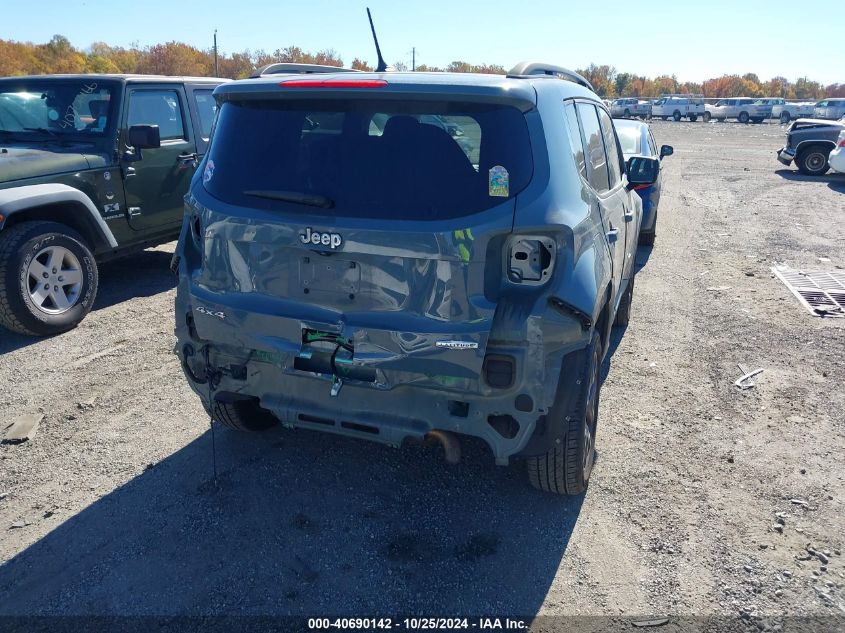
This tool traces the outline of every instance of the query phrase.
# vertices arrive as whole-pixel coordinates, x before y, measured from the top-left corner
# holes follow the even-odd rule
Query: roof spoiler
[[[589,81],[581,75],[568,69],[559,66],[538,62],[530,62],[524,61],[517,64],[508,72],[507,77],[512,78],[524,78],[540,76],[546,76],[559,78],[574,82],[594,92],[596,92]]]
[[[259,78],[266,75],[285,74],[308,74],[331,73],[356,72],[361,72],[356,70],[342,67],[326,65],[297,63],[274,63],[256,69],[250,76],[250,78]]]

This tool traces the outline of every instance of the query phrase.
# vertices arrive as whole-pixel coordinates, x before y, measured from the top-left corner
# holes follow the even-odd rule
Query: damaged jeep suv
[[[174,263],[179,272],[176,306],[177,353],[190,384],[217,422],[240,430],[263,430],[275,423],[374,440],[398,447],[406,440],[426,438],[443,443],[447,458],[458,458],[460,434],[484,439],[501,466],[516,458],[525,460],[532,485],[562,495],[584,491],[594,462],[601,367],[612,324],[627,324],[634,284],[634,258],[641,218],[641,202],[632,188],[655,181],[657,160],[636,155],[625,165],[609,113],[584,78],[561,68],[522,62],[506,76],[436,73],[342,73],[303,77],[274,75],[225,84],[214,90],[219,112],[209,151],[192,183]]]

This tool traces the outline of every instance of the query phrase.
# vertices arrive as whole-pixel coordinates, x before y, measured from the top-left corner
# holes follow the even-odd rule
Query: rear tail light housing
[[[508,279],[514,283],[532,285],[542,285],[550,279],[556,259],[556,245],[555,240],[547,236],[517,236],[510,238],[507,248],[507,271]]]

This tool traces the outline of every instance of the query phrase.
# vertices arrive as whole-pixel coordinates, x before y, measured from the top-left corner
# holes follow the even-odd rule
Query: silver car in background
[[[629,118],[633,117],[650,118],[652,109],[652,102],[636,98],[621,98],[613,101],[610,106],[611,116],[616,117]]]
[[[814,111],[812,117],[818,119],[826,119],[837,120],[845,116],[845,98],[832,98],[822,100],[815,104]]]
[[[735,119],[742,123],[754,122],[759,123],[772,116],[772,106],[759,103],[754,98],[744,97],[721,99],[714,104],[705,105],[704,119],[707,123],[712,119],[722,122],[728,119]]]

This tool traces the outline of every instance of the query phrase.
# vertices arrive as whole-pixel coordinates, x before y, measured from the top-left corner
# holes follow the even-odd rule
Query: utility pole
[[[415,47],[412,47],[412,71],[415,71]]]
[[[217,28],[214,31],[214,59],[215,77],[219,77],[218,55],[217,36]]]

